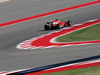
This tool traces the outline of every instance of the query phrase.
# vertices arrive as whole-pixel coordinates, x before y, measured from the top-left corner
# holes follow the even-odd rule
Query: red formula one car
[[[46,26],[45,24],[44,27],[45,30],[57,29],[61,29],[61,28],[73,25],[73,24],[69,19],[67,22],[63,21],[62,22],[57,19],[52,22],[47,22]]]

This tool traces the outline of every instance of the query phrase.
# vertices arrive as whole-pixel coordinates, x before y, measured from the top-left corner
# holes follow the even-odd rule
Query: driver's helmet
[[[56,18],[53,22],[54,25],[56,25],[61,22],[57,19]]]
[[[59,19],[54,19],[57,20]]]

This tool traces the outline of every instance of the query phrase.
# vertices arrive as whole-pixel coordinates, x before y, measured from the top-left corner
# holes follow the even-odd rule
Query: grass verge
[[[96,66],[94,67],[90,67],[81,69],[71,70],[59,72],[52,73],[44,74],[42,75],[100,75],[100,66]]]
[[[69,34],[65,34],[64,36],[61,36],[56,39],[57,42],[70,42],[83,41],[97,40],[100,40],[100,23],[95,25],[79,30],[78,30]]]

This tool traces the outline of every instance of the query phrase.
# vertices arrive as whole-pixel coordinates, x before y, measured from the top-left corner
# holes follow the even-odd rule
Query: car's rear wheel
[[[51,30],[55,29],[54,28],[53,23],[51,26]]]
[[[44,28],[45,30],[49,30],[51,28],[49,26],[45,25]]]

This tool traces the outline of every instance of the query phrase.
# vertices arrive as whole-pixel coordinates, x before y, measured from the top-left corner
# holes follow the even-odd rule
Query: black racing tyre
[[[45,30],[49,30],[50,29],[49,26],[45,25],[44,28]]]
[[[72,26],[72,22],[70,20],[67,22],[69,27]]]
[[[52,31],[54,28],[53,23],[51,26]]]
[[[61,25],[59,24],[57,24],[57,29],[61,29]]]
[[[67,27],[66,23],[67,25],[66,21],[64,27]]]

